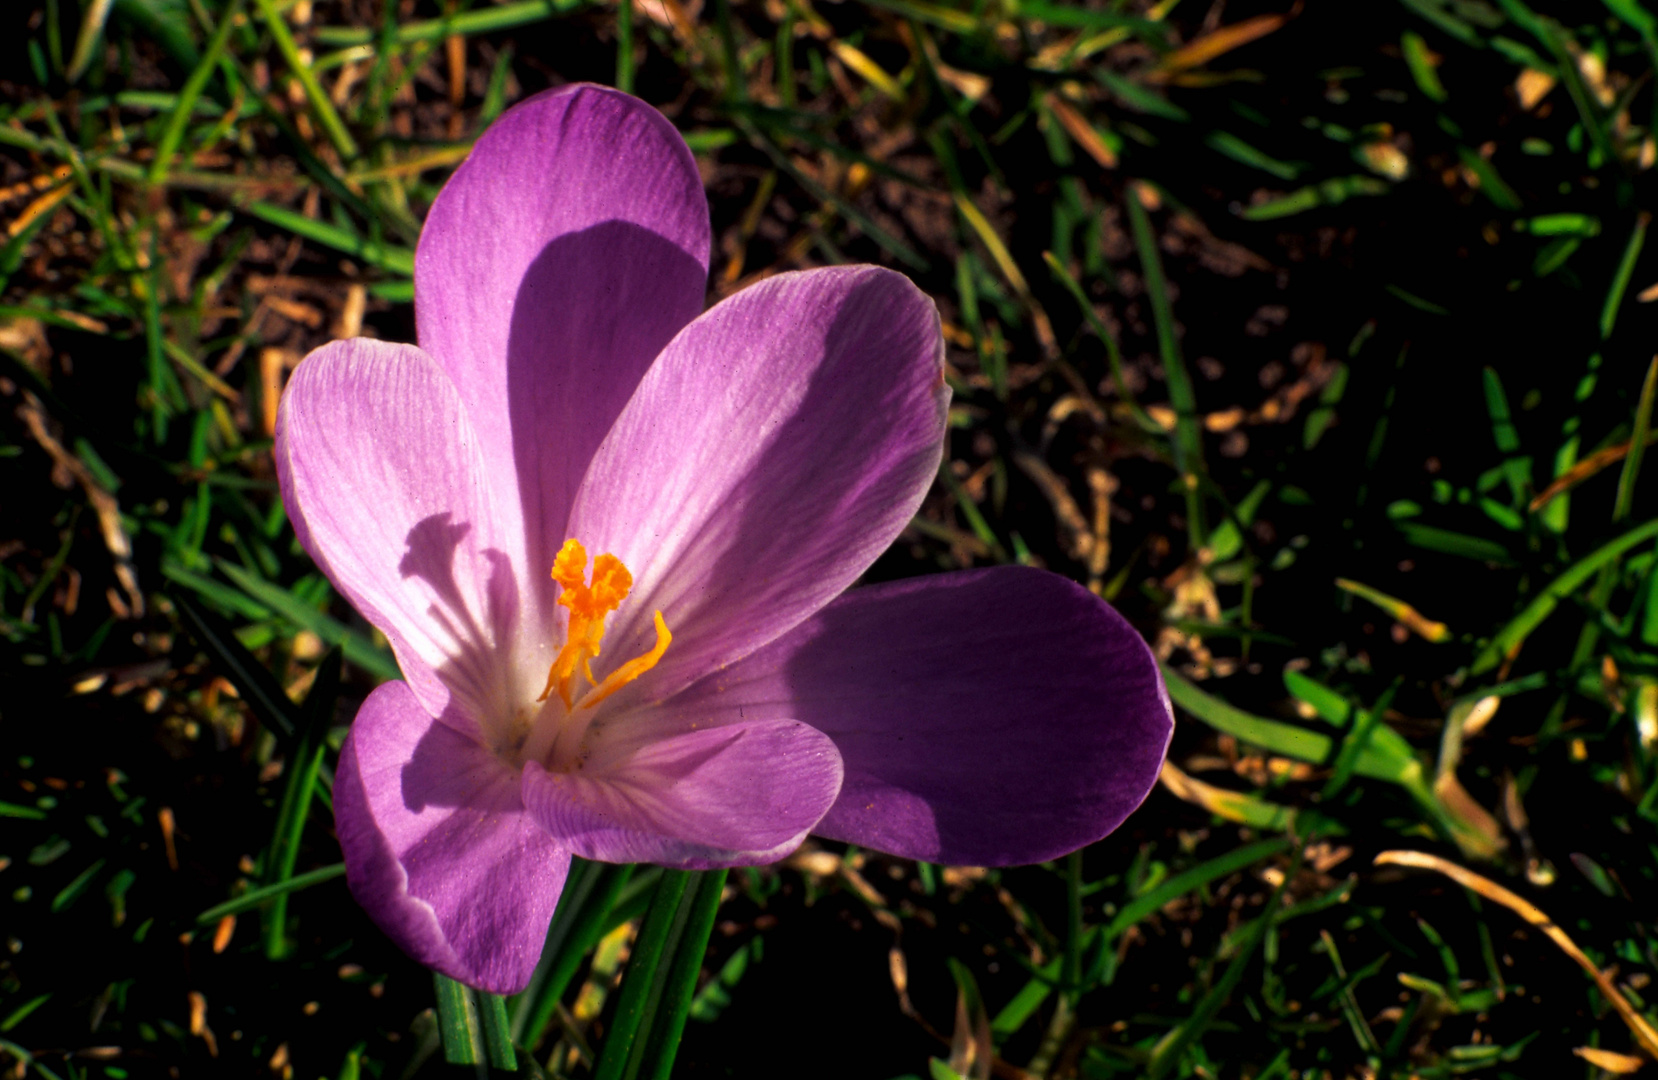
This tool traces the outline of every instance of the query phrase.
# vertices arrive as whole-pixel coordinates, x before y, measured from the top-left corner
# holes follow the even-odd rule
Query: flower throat
[[[620,559],[609,553],[595,557],[590,584],[586,578],[587,552],[577,539],[567,539],[555,559],[550,576],[563,588],[557,602],[569,611],[566,642],[552,664],[545,687],[537,701],[547,701],[555,691],[567,709],[591,708],[654,667],[664,654],[673,639],[659,610],[653,614],[657,642],[648,652],[623,663],[600,682],[593,675],[590,661],[600,655],[606,616],[616,610],[632,589],[632,576]],[[593,689],[580,694],[576,682],[578,675]]]

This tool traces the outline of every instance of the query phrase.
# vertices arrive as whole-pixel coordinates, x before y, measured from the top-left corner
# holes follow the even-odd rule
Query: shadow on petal
[[[568,867],[569,853],[544,834],[524,810],[518,794],[519,776],[472,740],[426,715],[407,683],[383,683],[365,702],[342,749],[335,787],[335,819],[353,895],[387,935],[418,960],[469,984],[505,994],[521,989],[534,967]]]
[[[573,520],[585,541],[617,554],[635,575],[635,593],[616,615],[606,642],[607,663],[646,652],[654,641],[653,612],[660,609],[676,640],[656,669],[629,697],[658,700],[782,635],[831,600],[869,566],[913,516],[938,467],[948,396],[942,376],[942,345],[936,308],[908,279],[877,267],[845,267],[778,275],[727,298],[685,329],[648,374],[589,469]]]
[[[513,305],[506,360],[508,393],[511,433],[525,529],[526,557],[533,576],[539,610],[553,617],[556,590],[546,573],[564,540],[571,504],[594,453],[656,357],[680,329],[703,309],[705,274],[702,265],[675,244],[642,226],[623,221],[610,221],[561,236],[549,243],[525,272]]]

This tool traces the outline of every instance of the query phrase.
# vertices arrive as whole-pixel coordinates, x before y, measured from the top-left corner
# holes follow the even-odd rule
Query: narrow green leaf
[[[345,864],[341,862],[296,875],[270,885],[252,889],[228,901],[205,910],[198,915],[195,920],[198,925],[210,925],[227,915],[238,914],[260,906],[280,894],[295,892],[344,876],[346,869]]]
[[[67,909],[83,894],[106,863],[106,859],[99,858],[59,891],[50,904],[50,911],[55,914]]]
[[[0,1020],[0,1032],[8,1032],[15,1028],[28,1016],[43,1005],[53,995],[49,992],[31,999],[12,1011],[4,1020]]]
[[[141,29],[145,35],[162,47],[172,60],[185,70],[193,70],[199,62],[199,55],[189,33],[189,20],[181,18],[179,10],[150,0],[114,0],[113,11]]]
[[[341,157],[349,161],[357,157],[359,152],[357,145],[316,76],[309,59],[302,55],[285,21],[275,5],[275,0],[255,0],[274,41],[291,71],[298,80],[318,121]]]
[[[1499,209],[1506,211],[1518,210],[1522,204],[1520,197],[1502,178],[1493,164],[1470,147],[1458,146],[1458,155],[1463,165],[1478,179],[1480,191]]]
[[[634,1053],[636,1041],[660,994],[658,971],[664,964],[665,955],[671,951],[684,925],[681,902],[697,873],[666,868],[661,876],[630,956],[619,999],[594,1071],[595,1080],[621,1080],[637,1073],[644,1047],[640,1041],[638,1056]]]
[[[1459,556],[1480,561],[1506,565],[1512,564],[1513,558],[1505,547],[1487,539],[1410,521],[1400,521],[1397,525],[1407,542],[1421,548]]]
[[[930,267],[927,260],[908,245],[877,224],[866,214],[814,179],[801,172],[789,157],[753,122],[739,113],[736,118],[744,134],[770,158],[778,169],[788,175],[815,199],[831,207],[839,214],[855,225],[890,254],[915,270],[924,271]]]
[[[1621,470],[1612,520],[1615,524],[1626,519],[1632,509],[1635,490],[1651,427],[1655,390],[1658,386],[1658,356],[1650,364],[1638,400],[1629,450]]]
[[[1650,221],[1650,214],[1644,211],[1638,214],[1603,305],[1599,322],[1600,334],[1603,341],[1610,337],[1637,260],[1644,245],[1644,240]]]
[[[1176,417],[1173,445],[1174,465],[1184,488],[1190,544],[1193,552],[1207,545],[1208,533],[1199,483],[1205,472],[1201,429],[1192,383],[1179,346],[1168,288],[1150,218],[1139,196],[1141,188],[1131,183],[1124,199],[1152,310],[1170,405]]]
[[[186,626],[201,648],[207,653],[215,668],[233,683],[260,723],[270,730],[286,748],[290,748],[298,727],[299,709],[291,701],[275,678],[237,639],[228,625],[183,593],[173,589],[169,596],[179,610]],[[167,565],[164,561],[163,571],[168,577]]]
[[[616,22],[617,32],[616,88],[625,93],[632,93],[634,68],[633,21],[633,7],[632,0],[619,0]]]
[[[273,837],[265,862],[265,885],[276,885],[292,877],[303,832],[318,783],[327,736],[341,684],[342,654],[337,646],[322,661],[298,718],[297,729],[298,739],[287,768],[287,780]],[[288,955],[290,944],[286,935],[287,890],[274,894],[263,920],[266,955],[275,961]]]
[[[644,1060],[636,1075],[654,1080],[669,1080],[685,1024],[691,1010],[697,982],[712,931],[728,872],[722,869],[702,872],[676,949],[646,1045]]]
[[[1471,666],[1470,673],[1477,675],[1496,667],[1505,657],[1514,653],[1537,626],[1551,614],[1560,601],[1570,595],[1599,570],[1631,548],[1658,535],[1658,517],[1625,533],[1576,563],[1554,580],[1502,629],[1478,655]]]
[[[871,7],[883,9],[908,18],[959,34],[971,34],[984,29],[984,24],[974,14],[923,0],[864,0]]]
[[[1473,25],[1457,15],[1445,10],[1433,0],[1401,0],[1404,6],[1449,35],[1466,44],[1476,47],[1482,47],[1483,43]]]
[[[536,1047],[555,1013],[560,1000],[584,958],[611,928],[610,917],[635,869],[629,865],[598,864],[583,860],[575,861],[550,927],[540,961],[530,983],[516,1004],[510,1034],[528,1049]]]
[[[1514,222],[1516,231],[1527,232],[1536,236],[1567,236],[1592,237],[1599,234],[1601,227],[1600,219],[1594,216],[1578,213],[1557,213],[1540,215],[1527,219],[1519,219]]]
[[[1360,711],[1351,731],[1343,741],[1329,779],[1323,791],[1323,798],[1327,800],[1334,797],[1345,785],[1353,773],[1360,759],[1371,747],[1373,733],[1386,728],[1383,718],[1400,683],[1396,680],[1381,696],[1372,708]],[[1381,771],[1392,773],[1395,768],[1390,764],[1382,766]]]
[[[1282,197],[1246,207],[1239,211],[1240,216],[1251,221],[1271,220],[1304,212],[1323,206],[1337,205],[1352,197],[1382,195],[1391,191],[1390,185],[1382,180],[1371,176],[1356,175],[1342,178],[1335,178],[1301,188]]]
[[[414,272],[414,253],[411,249],[386,245],[375,241],[366,240],[353,231],[306,217],[301,213],[263,202],[251,202],[241,208],[248,214],[300,236],[349,255],[365,263],[404,277],[412,277]]]
[[[1287,691],[1311,707],[1318,716],[1337,728],[1345,727],[1351,715],[1351,705],[1344,696],[1303,674],[1286,668],[1281,675]]]
[[[222,572],[253,598],[267,605],[284,618],[301,628],[310,630],[329,644],[341,646],[346,659],[379,678],[388,680],[401,678],[401,672],[390,652],[377,646],[365,636],[349,629],[331,617],[295,597],[289,592],[232,563],[220,559],[217,565]]]
[[[210,578],[187,569],[174,559],[164,557],[161,567],[163,576],[176,583],[187,587],[211,603],[250,621],[258,622],[272,618],[270,609],[256,602],[244,594]]]
[[[1401,38],[1402,51],[1408,68],[1419,89],[1433,102],[1442,103],[1447,100],[1448,94],[1439,78],[1431,52],[1421,35],[1413,31],[1406,31]]]
[[[479,1012],[481,1016],[484,1039],[490,1065],[497,1069],[516,1073],[518,1069],[518,1063],[511,1035],[504,999],[498,994],[481,991],[477,993]]]
[[[521,0],[517,2],[459,12],[447,18],[411,22],[397,27],[393,40],[398,44],[440,40],[453,36],[468,36],[522,27],[574,9],[579,5],[579,0]],[[375,44],[375,30],[363,27],[319,27],[312,34],[319,44],[331,47],[359,46]]]
[[[1616,160],[1615,151],[1603,121],[1599,105],[1586,85],[1573,55],[1573,44],[1565,30],[1550,18],[1535,18],[1543,42],[1555,57],[1557,71],[1573,102],[1593,145],[1591,164],[1603,164]],[[1593,162],[1596,155],[1601,161]]]
[[[1239,982],[1274,921],[1280,898],[1292,874],[1285,876],[1274,891],[1266,906],[1266,912],[1251,923],[1226,969],[1199,1002],[1188,1019],[1162,1037],[1154,1046],[1146,1070],[1147,1080],[1158,1080],[1178,1064],[1185,1053],[1203,1034]]]
[[[1160,664],[1170,696],[1174,703],[1198,719],[1243,741],[1274,753],[1299,760],[1322,763],[1328,756],[1334,744],[1329,736],[1244,712],[1202,691],[1166,664]]]
[[[1087,323],[1105,347],[1114,385],[1120,397],[1130,410],[1137,424],[1146,432],[1159,435],[1164,434],[1164,429],[1145,412],[1128,384],[1120,348],[1115,337],[1099,317],[1081,286],[1052,252],[1044,251],[1043,257],[1053,275],[1075,299]],[[970,283],[971,274],[957,275]]]
[[[472,989],[444,975],[433,972],[439,1021],[439,1029],[446,1061],[456,1065],[479,1065],[487,1060],[481,1023]]]
[[[1212,149],[1244,165],[1258,169],[1285,181],[1292,181],[1306,168],[1303,163],[1282,161],[1268,155],[1231,133],[1217,130],[1208,135],[1205,141]]]
[[[1162,96],[1140,84],[1101,65],[1096,65],[1092,72],[1099,83],[1125,105],[1134,110],[1178,122],[1186,122],[1191,115]]]
[[[172,160],[207,82],[218,68],[219,60],[242,8],[242,0],[233,0],[219,15],[219,23],[200,62],[194,69],[179,92],[161,137],[158,141],[148,176],[150,184],[164,184]]]
[[[1517,453],[1520,448],[1520,441],[1514,424],[1500,377],[1493,367],[1488,366],[1483,369],[1483,384],[1486,403],[1492,426],[1494,441],[1499,452],[1506,454]]]
[[[1290,845],[1288,838],[1278,837],[1252,843],[1227,852],[1170,878],[1127,903],[1105,926],[1102,932],[1107,943],[1113,941],[1134,925],[1169,903],[1214,881],[1239,871],[1288,849]]]
[[[1637,30],[1648,44],[1658,43],[1658,20],[1635,0],[1603,0],[1604,6],[1619,18]]]

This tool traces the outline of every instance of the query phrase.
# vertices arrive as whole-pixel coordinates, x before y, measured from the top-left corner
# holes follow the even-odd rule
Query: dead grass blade
[[[1594,980],[1599,990],[1614,1007],[1634,1035],[1640,1046],[1651,1056],[1658,1060],[1658,1032],[1615,986],[1612,981],[1545,913],[1522,897],[1486,878],[1449,861],[1427,853],[1407,850],[1391,850],[1379,853],[1374,860],[1375,865],[1397,865],[1432,870],[1444,875],[1485,898],[1508,908],[1549,937]]]
[[[1530,502],[1528,509],[1535,514],[1555,498],[1607,468],[1622,461],[1628,455],[1632,442],[1626,441],[1603,449],[1581,460],[1554,480]],[[1649,446],[1658,441],[1658,430],[1648,434],[1645,443]]]
[[[1300,11],[1301,4],[1297,3],[1288,13],[1256,16],[1218,29],[1167,54],[1145,77],[1148,82],[1163,82],[1177,74],[1202,65],[1217,57],[1279,29]]]

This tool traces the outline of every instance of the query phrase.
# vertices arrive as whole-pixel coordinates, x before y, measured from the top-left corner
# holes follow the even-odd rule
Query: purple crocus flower
[[[1171,711],[1147,646],[1112,608],[1065,578],[1020,566],[950,574],[844,592],[912,519],[940,464],[947,405],[938,314],[904,276],[867,265],[778,274],[703,311],[711,241],[707,203],[694,158],[667,119],[634,98],[594,85],[548,91],[504,113],[433,204],[416,253],[419,347],[362,339],[329,343],[299,365],[283,399],[275,448],[284,500],[300,541],[342,594],[387,635],[407,680],[380,685],[362,705],[341,752],[333,800],[352,893],[384,930],[417,960],[470,985],[506,994],[529,979],[572,857],[707,868],[777,860],[812,833],[903,856],[961,865],[1047,860],[1108,834],[1143,800],[1156,778],[1172,728]]]

